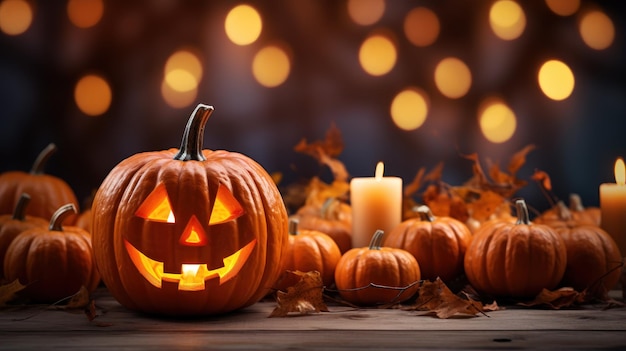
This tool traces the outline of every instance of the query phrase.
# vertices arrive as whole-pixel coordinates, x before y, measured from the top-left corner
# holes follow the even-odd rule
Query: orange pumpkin
[[[405,250],[395,248],[381,247],[384,232],[380,230],[374,234],[368,247],[354,248],[345,253],[338,262],[335,271],[335,282],[342,298],[351,303],[358,305],[366,305],[398,303],[408,300],[416,293],[419,287],[416,283],[421,279],[420,266],[412,254]]]
[[[438,277],[447,282],[463,274],[463,265],[465,253],[472,239],[472,234],[464,223],[451,217],[443,216],[434,217],[428,206],[419,206],[416,210],[420,218],[411,218],[404,221],[386,235],[383,242],[383,246],[403,249],[411,253],[416,259],[420,266],[421,275],[423,279],[434,280]]]
[[[342,254],[352,248],[352,239],[351,235],[352,229],[352,221],[351,206],[334,198],[328,198],[321,207],[312,205],[306,205],[300,208],[294,216],[299,220],[299,229],[305,229],[316,230],[324,233],[330,236],[337,244]]]
[[[48,222],[42,218],[24,215],[31,196],[24,193],[20,197],[12,215],[0,215],[0,282],[2,282],[4,275],[4,259],[8,248],[12,241],[22,232],[29,229],[37,227],[47,227]]]
[[[564,240],[567,252],[567,264],[563,278],[560,285],[571,287],[578,291],[586,290],[591,296],[605,297],[609,290],[616,286],[620,278],[622,261],[622,255],[616,243],[610,235],[598,226],[588,224],[590,218],[582,218],[566,208],[561,208],[560,218],[544,223],[555,229]]]
[[[51,303],[70,296],[78,292],[83,286],[90,292],[94,291],[99,282],[99,276],[94,263],[90,235],[82,229],[74,226],[61,226],[67,215],[75,214],[76,210],[73,204],[68,204],[59,208],[52,216],[49,227],[36,227],[22,232],[12,241],[7,250],[4,263],[4,273],[7,280],[13,282],[16,278],[27,287],[18,293],[36,302]]]
[[[288,217],[282,198],[270,175],[254,160],[241,154],[222,150],[202,150],[204,126],[214,108],[200,104],[191,115],[185,129],[180,149],[140,153],[126,159],[113,168],[96,193],[92,206],[92,222],[95,257],[104,282],[113,296],[125,307],[151,313],[174,315],[203,315],[225,313],[253,304],[267,294],[280,274],[281,257],[288,243]]]
[[[304,272],[315,271],[319,272],[324,286],[330,286],[334,281],[334,274],[337,263],[341,257],[341,253],[337,245],[331,237],[319,231],[314,230],[298,229],[298,220],[292,218],[289,222],[289,246],[285,253],[282,261],[281,276],[283,278],[278,280],[277,289],[284,290],[295,283],[289,279],[290,275],[287,271],[300,271]]]
[[[558,201],[554,206],[543,213],[534,220],[537,222],[546,223],[554,221],[563,220],[568,221],[573,220],[579,223],[597,226],[600,226],[600,222],[601,212],[599,208],[595,207],[591,207],[587,208],[583,207],[582,202],[579,195],[575,194],[570,194],[570,206],[568,208],[563,201]]]
[[[0,214],[11,214],[20,198],[21,194],[27,193],[31,196],[31,200],[26,212],[27,215],[49,219],[59,207],[71,202],[78,209],[79,205],[75,194],[71,188],[63,179],[50,175],[44,173],[44,167],[47,161],[50,157],[57,149],[55,145],[51,143],[41,152],[35,161],[29,173],[20,171],[10,171],[0,174]],[[66,220],[67,225],[75,223],[76,218],[76,214],[71,214]]]
[[[566,267],[567,256],[565,244],[562,238],[550,226],[530,223],[527,207],[524,200],[516,200],[516,206],[518,219],[515,224],[508,221],[493,221],[483,226],[475,233],[472,241],[465,255],[464,266],[467,277],[472,286],[478,291],[489,295],[522,298],[534,297],[545,288],[552,289],[556,287],[562,278]]]

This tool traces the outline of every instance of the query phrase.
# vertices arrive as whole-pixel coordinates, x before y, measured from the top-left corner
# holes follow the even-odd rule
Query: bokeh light
[[[471,86],[472,80],[471,72],[465,63],[459,59],[454,57],[449,57],[440,61],[436,66],[434,75],[435,83],[440,92],[446,97],[455,99],[462,97],[467,94]]]
[[[379,21],[383,15],[385,10],[385,4],[384,0],[348,0],[347,7],[349,17],[357,24],[364,26],[373,24]]]
[[[562,16],[568,16],[574,14],[579,9],[580,5],[580,0],[545,0],[546,3],[549,9],[556,14]]]
[[[5,0],[0,3],[0,30],[8,35],[18,35],[24,33],[30,26],[33,20],[34,15],[33,10],[28,2],[23,0]]]
[[[196,100],[198,93],[197,88],[191,90],[185,91],[179,91],[175,90],[169,85],[164,78],[161,85],[161,94],[163,98],[167,105],[174,108],[185,108],[193,104]]]
[[[228,38],[234,43],[241,46],[248,45],[256,41],[259,37],[261,33],[263,25],[261,17],[258,11],[253,6],[243,4],[237,6],[230,10],[226,17],[224,26]]]
[[[404,20],[404,32],[409,42],[419,47],[429,46],[435,42],[440,32],[440,23],[436,14],[431,10],[425,7],[416,7],[408,12]]]
[[[490,9],[489,16],[489,22],[494,33],[500,38],[504,40],[512,40],[518,38],[524,31],[526,24],[526,17],[524,12],[520,5],[516,2],[511,0],[500,0],[493,3]]]
[[[104,5],[103,0],[69,0],[67,4],[67,13],[71,23],[80,28],[87,28],[95,26],[102,18],[104,10]]]
[[[503,143],[510,139],[515,133],[517,125],[517,119],[514,112],[512,110],[504,101],[496,97],[489,97],[484,100],[479,107],[478,114],[479,127],[484,137],[491,142],[496,143]]]
[[[85,114],[91,116],[98,116],[104,114],[110,107],[112,99],[112,90],[107,80],[102,76],[95,74],[89,74],[82,77],[75,86],[74,93],[75,102],[79,109]]]
[[[582,38],[586,45],[593,49],[600,50],[606,49],[613,43],[615,35],[615,28],[612,21],[604,12],[597,10],[593,10],[583,14],[579,22],[579,31]]]
[[[424,123],[427,117],[429,109],[429,103],[427,94],[421,89],[414,87],[409,87],[397,94],[392,101],[390,108],[390,112],[393,122],[400,128],[408,131],[417,129]]]
[[[276,45],[270,45],[261,49],[255,56],[253,60],[252,67],[253,76],[257,81],[260,84],[266,87],[275,87],[283,84],[288,77],[291,69],[290,57],[284,49]]]
[[[395,45],[391,39],[387,36],[382,34],[374,34],[365,39],[359,50],[359,61],[363,69],[369,74],[373,76],[379,76],[384,75],[391,71],[395,65],[397,58],[397,50]]]
[[[575,85],[575,79],[572,71],[566,64],[558,60],[548,60],[541,67],[538,74],[538,83],[543,93],[550,99],[558,101],[568,98],[571,94]]]
[[[196,89],[203,75],[203,69],[201,61],[197,55],[188,50],[179,50],[170,56],[167,61],[164,68],[164,77],[165,81],[173,91],[186,92]]]

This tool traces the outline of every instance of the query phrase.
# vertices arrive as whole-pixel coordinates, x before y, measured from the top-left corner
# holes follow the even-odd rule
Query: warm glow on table
[[[382,230],[387,233],[400,224],[402,212],[402,179],[398,177],[383,177],[384,169],[383,162],[378,162],[374,178],[353,178],[350,183],[350,197],[352,209],[352,246],[355,248],[368,246],[372,236],[378,230]]]
[[[622,158],[618,158],[615,164],[615,175],[616,183],[609,183],[601,184],[600,189],[601,226],[605,231],[609,233],[616,242],[621,251],[622,255],[626,255],[626,172],[624,162]]]

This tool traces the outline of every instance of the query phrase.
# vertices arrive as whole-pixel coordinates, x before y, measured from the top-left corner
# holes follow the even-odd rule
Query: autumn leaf
[[[484,308],[482,302],[471,299],[468,295],[463,295],[467,298],[462,298],[452,292],[439,277],[434,282],[426,281],[421,284],[416,302],[411,306],[403,309],[410,310],[428,311],[428,315],[433,314],[439,318],[446,319],[456,315],[476,316],[479,312],[484,314]]]
[[[550,177],[545,171],[538,170],[534,170],[536,171],[531,175],[531,179],[537,182],[541,187],[547,191],[551,191],[552,187]]]
[[[507,170],[512,175],[516,175],[520,168],[525,164],[526,160],[526,155],[535,148],[536,145],[530,144],[514,154],[509,163]]]
[[[559,309],[573,306],[577,304],[582,304],[586,299],[585,292],[578,292],[569,287],[565,287],[552,291],[544,288],[535,298],[534,300],[527,302],[520,302],[518,305],[529,307],[546,307],[552,309]]]
[[[320,273],[316,271],[305,272],[293,271],[293,273],[300,276],[300,280],[295,285],[288,288],[287,292],[279,291],[276,292],[278,306],[272,312],[269,317],[284,317],[292,313],[304,314],[311,313],[327,312],[329,310],[323,300],[323,284]]]
[[[14,299],[15,298],[15,294],[25,288],[26,286],[20,283],[18,279],[13,281],[13,282],[0,286],[0,307],[6,306],[6,303]]]
[[[303,139],[294,147],[294,150],[301,153],[307,154],[317,159],[321,162],[320,155],[323,154],[327,155],[332,158],[335,158],[343,151],[344,145],[340,130],[332,123],[325,135],[325,139],[316,141],[310,143]]]

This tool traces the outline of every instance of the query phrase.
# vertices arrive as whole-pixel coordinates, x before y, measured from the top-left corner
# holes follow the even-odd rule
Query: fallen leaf
[[[474,300],[465,295],[465,299],[458,296],[451,291],[439,277],[434,282],[426,281],[422,283],[419,290],[417,300],[413,305],[403,309],[408,310],[416,310],[430,312],[427,314],[433,314],[442,319],[446,319],[459,314],[469,316],[474,316],[479,313],[484,314],[484,305],[479,301]]]
[[[577,304],[581,304],[585,302],[586,296],[585,292],[578,292],[569,287],[564,287],[552,291],[544,288],[535,298],[535,299],[529,302],[520,302],[518,305],[529,307],[539,306],[554,309],[559,309],[573,306]]]
[[[326,312],[329,310],[323,300],[323,292],[324,286],[319,272],[315,271],[306,272],[294,271],[293,273],[300,276],[300,280],[295,285],[288,288],[287,292],[277,291],[276,294],[278,306],[272,312],[269,317],[284,317],[292,313],[304,314],[313,313]]]
[[[13,281],[13,282],[0,286],[0,307],[6,306],[6,303],[14,299],[15,298],[15,294],[25,288],[26,286],[20,283],[18,279]]]
[[[97,316],[95,305],[95,301],[93,300],[91,300],[88,304],[83,310],[85,314],[90,322],[94,320]]]

